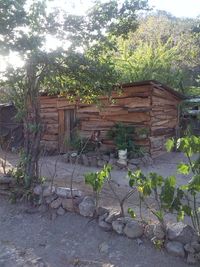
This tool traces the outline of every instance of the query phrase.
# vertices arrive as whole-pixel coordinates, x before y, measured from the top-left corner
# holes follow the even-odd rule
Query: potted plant
[[[135,131],[137,135],[140,139],[144,139],[148,137],[149,131],[149,129],[147,128],[137,128]]]
[[[131,126],[124,125],[123,123],[116,123],[113,128],[108,131],[108,136],[109,138],[114,140],[115,145],[118,151],[118,163],[125,165],[127,164],[127,153],[130,148],[132,144],[132,136],[134,132],[134,128]]]

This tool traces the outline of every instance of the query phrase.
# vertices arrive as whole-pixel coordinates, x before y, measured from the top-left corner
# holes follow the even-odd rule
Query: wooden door
[[[60,153],[65,153],[69,147],[69,144],[72,138],[74,125],[75,119],[75,110],[73,109],[67,109],[63,110],[59,110],[59,147]]]

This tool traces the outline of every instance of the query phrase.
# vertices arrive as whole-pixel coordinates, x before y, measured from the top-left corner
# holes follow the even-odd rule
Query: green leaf
[[[174,187],[176,184],[176,177],[175,176],[171,176],[167,178],[166,181],[167,182],[168,182],[171,187]]]
[[[132,210],[134,209],[128,208],[128,214],[132,217],[130,218],[134,218],[132,219],[136,218],[136,215],[134,211]]]
[[[160,196],[162,202],[162,206],[169,208],[171,208],[172,204],[173,204],[175,192],[176,188],[175,189],[176,182],[176,178],[173,176],[169,176],[171,177],[166,178],[165,182],[162,188]]]
[[[177,216],[177,221],[179,222],[184,220],[184,218],[185,214],[183,210],[179,210]]]
[[[162,176],[157,174],[158,173],[150,173],[149,176],[149,178],[151,182],[151,186],[154,190],[156,187],[160,187],[163,183],[164,180]]]
[[[179,164],[178,164],[177,168],[178,172],[182,174],[187,175],[190,173],[190,165],[189,164],[181,163]]]
[[[155,211],[154,214],[160,221],[163,221],[164,217],[163,212],[161,211]]]
[[[184,191],[188,190],[189,189],[189,185],[187,184],[185,185],[180,186],[180,189]]]
[[[184,205],[183,204],[182,209],[185,213],[186,215],[191,216],[192,212],[191,206],[190,208],[188,205]]]
[[[165,144],[166,149],[168,152],[172,151],[173,147],[174,149],[175,144],[174,139],[168,139]]]
[[[143,189],[142,192],[143,190],[143,195],[146,196],[152,195],[151,194],[152,190],[151,189],[151,185],[150,181],[148,181],[143,185]]]
[[[196,176],[195,174],[189,182],[188,185],[188,189],[190,190],[194,190],[198,192],[200,192],[200,174],[197,174]]]
[[[135,185],[135,180],[136,179],[132,178],[130,179],[129,180],[129,186],[132,187]]]

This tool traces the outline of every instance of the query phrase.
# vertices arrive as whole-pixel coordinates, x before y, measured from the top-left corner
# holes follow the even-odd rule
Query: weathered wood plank
[[[150,98],[133,97],[128,97],[126,98],[114,99],[114,104],[117,105],[129,108],[144,107],[149,107],[150,105]]]
[[[58,144],[60,153],[64,153],[66,149],[66,147],[64,145],[65,128],[65,123],[64,125],[65,117],[64,110],[58,110],[58,120],[59,118],[58,123],[59,127],[58,128],[58,137],[59,135]]]
[[[152,96],[152,105],[155,106],[161,106],[159,105],[163,106],[164,105],[175,106],[177,105],[177,101],[173,101],[166,99],[161,98],[156,96]]]
[[[99,114],[99,110],[100,111],[98,107],[91,105],[93,106],[83,107],[79,108],[77,111],[78,115],[80,113],[95,113]]]
[[[162,98],[167,99],[173,102],[180,102],[180,100],[178,100],[175,96],[171,94],[167,91],[162,88],[159,89],[154,87],[152,93],[153,96],[156,96]]]
[[[170,134],[172,136],[176,135],[175,134],[175,129],[173,128],[160,128],[152,127],[152,136],[157,136],[161,135]]]
[[[147,108],[149,107],[145,108],[141,108],[143,107],[139,108],[128,108],[128,111],[129,113],[134,112],[150,112],[151,111],[151,107]]]
[[[41,113],[41,117],[42,121],[44,121],[45,123],[49,123],[56,122],[57,124],[58,120],[58,113],[53,113],[55,112],[50,113],[51,112],[47,113]]]
[[[63,100],[57,101],[57,109],[70,109],[75,108],[76,105],[74,103],[70,102],[69,102],[65,99],[61,99]]]
[[[57,113],[57,109],[58,108],[54,107],[47,108],[49,107],[45,108],[41,108],[41,114],[46,113]]]
[[[58,151],[58,141],[47,141],[43,140],[42,139],[41,144],[44,148],[44,149],[49,150],[53,151],[52,150]]]
[[[113,121],[114,122],[125,122],[123,123],[128,122],[134,123],[141,122],[150,121],[150,115],[147,113],[141,113],[137,112],[139,113],[129,113],[128,115],[124,115],[116,116],[118,115],[112,116],[106,116],[106,119],[109,120]]]
[[[52,134],[58,134],[58,123],[48,124],[44,123],[43,125],[44,131],[45,133]]]
[[[86,131],[103,130],[107,130],[113,126],[114,126],[114,122],[110,121],[96,120],[92,121],[81,122],[81,127],[79,128],[83,131],[86,130]]]
[[[47,141],[58,141],[58,134],[54,135],[56,134],[52,135],[54,134],[46,134],[42,135],[42,138],[40,139]]]

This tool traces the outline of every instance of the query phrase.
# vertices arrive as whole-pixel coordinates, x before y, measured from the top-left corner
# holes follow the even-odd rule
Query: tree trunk
[[[27,93],[26,97],[25,102],[26,115],[24,119],[24,136],[25,140],[24,141],[24,172],[25,186],[29,188],[33,183],[37,182],[39,177],[38,170],[38,164],[40,153],[41,128],[40,112],[39,93],[39,79],[36,75],[36,71],[34,66],[30,65],[27,72]]]

